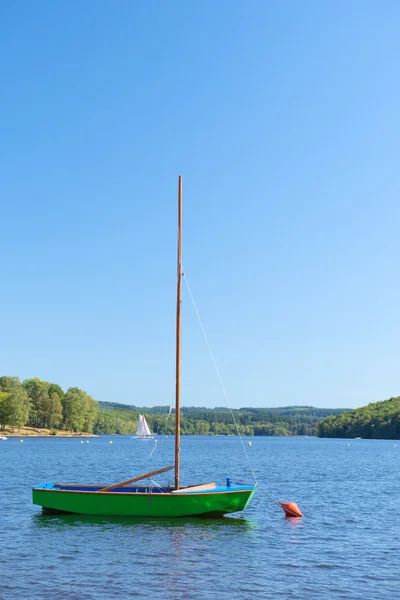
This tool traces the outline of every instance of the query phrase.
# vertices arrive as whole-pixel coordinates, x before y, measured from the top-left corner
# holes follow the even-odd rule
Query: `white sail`
[[[139,415],[139,420],[137,429],[136,434],[139,437],[145,437],[150,436],[152,435],[150,429],[144,416],[145,415]]]
[[[144,435],[149,436],[153,435],[152,434],[146,420],[144,416],[143,417],[143,421]]]

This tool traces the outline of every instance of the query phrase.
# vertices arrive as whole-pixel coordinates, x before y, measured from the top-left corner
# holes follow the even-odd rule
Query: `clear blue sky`
[[[97,399],[142,405],[169,404],[173,401],[177,175],[184,177],[184,266],[233,407],[308,404],[323,407],[353,407],[400,394],[399,350],[400,330],[400,172],[399,168],[400,132],[400,5],[397,0],[278,1],[254,0],[151,1],[111,0],[72,1],[20,0],[0,6],[1,135],[0,140],[0,253],[1,259],[0,374],[42,378],[68,386],[80,386]],[[183,303],[182,403],[187,405],[224,406],[224,400],[187,293]]]

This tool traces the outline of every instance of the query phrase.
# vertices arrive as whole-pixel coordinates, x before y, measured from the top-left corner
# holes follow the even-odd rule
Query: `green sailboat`
[[[175,447],[175,466],[170,466],[111,485],[52,483],[48,482],[35,486],[32,491],[34,504],[41,506],[44,512],[59,512],[92,515],[128,516],[137,517],[178,517],[195,516],[220,517],[226,514],[244,510],[256,491],[256,485],[231,485],[228,477],[224,486],[213,483],[180,487],[180,381],[181,325],[182,235],[182,179],[179,175],[178,192],[178,241],[177,274],[176,333],[176,374],[175,407],[176,418]],[[139,482],[175,468],[175,479],[173,487],[149,486],[135,485]]]

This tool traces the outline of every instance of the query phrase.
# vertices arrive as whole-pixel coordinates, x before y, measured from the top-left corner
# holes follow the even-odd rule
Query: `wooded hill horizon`
[[[339,409],[319,408],[306,405],[294,405],[262,408],[246,407],[230,410],[224,407],[207,408],[181,406],[181,433],[195,435],[244,435],[277,436],[300,435],[327,437],[351,437],[400,439],[400,397],[393,397],[387,400],[373,403],[357,409]],[[1,376],[0,381],[0,429],[10,426],[17,429],[25,426],[50,428],[55,435],[58,430],[104,434],[135,434],[137,427],[139,414],[144,414],[153,433],[160,434],[174,434],[175,419],[168,406],[141,407],[122,403],[98,401],[84,391],[76,387],[70,387],[65,393],[59,385],[35,378],[22,381],[17,377]]]
[[[346,411],[338,415],[333,415],[320,422],[317,429],[319,437],[350,438],[360,437],[366,439],[400,439],[400,397],[393,397],[387,400],[371,403],[365,406],[350,411]]]
[[[240,435],[282,436],[297,435],[317,435],[317,424],[328,416],[339,415],[344,409],[329,409],[306,406],[295,406],[260,408],[245,407],[231,410],[225,407],[217,407],[213,408],[181,406],[181,433],[193,435],[236,435],[239,431]],[[99,415],[98,430],[108,434],[112,432],[106,430],[118,423],[119,433],[132,433],[136,430],[138,414],[144,414],[152,432],[160,434],[173,434],[175,427],[174,413],[169,416],[170,406],[140,407],[133,405],[99,401]],[[130,430],[133,416],[134,431]]]
[[[174,434],[175,419],[173,414],[169,415],[170,406],[141,407],[113,402],[99,402],[80,388],[70,387],[66,392],[57,384],[34,378],[21,381],[18,377],[2,376],[0,380],[0,428],[4,430],[6,426],[18,429],[24,426],[50,428],[56,436],[58,430],[99,434],[135,434],[137,427],[139,414],[145,414],[151,431],[158,434]],[[271,435],[276,436],[299,435],[316,435],[318,423],[328,416],[339,415],[343,409],[323,409],[307,406],[291,406],[271,408],[243,408],[230,410],[226,408],[183,407],[181,409],[181,433],[196,435]]]

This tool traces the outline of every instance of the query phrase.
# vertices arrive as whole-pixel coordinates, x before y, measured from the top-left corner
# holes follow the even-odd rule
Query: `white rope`
[[[159,447],[158,444],[158,440],[159,439],[155,438],[153,448],[150,453],[149,458],[152,458],[153,455],[157,449],[158,447],[159,449],[158,455],[162,455],[163,448],[165,439],[166,439],[167,434],[163,434],[165,435],[161,438],[161,443]],[[170,408],[165,420],[165,426],[168,422],[169,416],[171,415],[173,407],[174,406],[170,405]]]
[[[156,449],[158,441],[155,437],[154,444],[152,451],[150,453],[150,458],[151,458]]]
[[[153,487],[158,487],[156,488],[162,489],[162,486],[160,485],[154,480],[150,478],[149,478],[151,482],[153,485]]]
[[[252,474],[256,485],[258,485],[257,479],[248,454],[247,452],[241,435],[232,409],[229,403],[229,399],[224,385],[217,365],[207,336],[195,302],[191,290],[189,283],[186,276],[182,269],[182,277],[184,278],[185,282],[187,288],[202,331],[218,378],[228,409],[229,409],[239,437]]]

